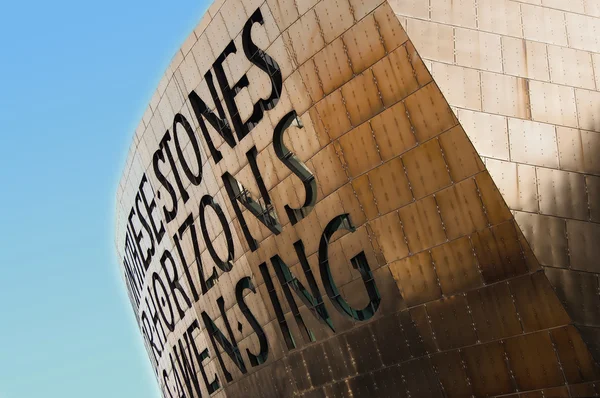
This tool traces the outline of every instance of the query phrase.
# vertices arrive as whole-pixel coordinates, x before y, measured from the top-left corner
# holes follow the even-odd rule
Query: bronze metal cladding
[[[116,247],[130,301],[164,398],[217,397],[582,397],[600,394],[599,337],[600,176],[598,110],[600,5],[597,1],[429,0],[216,0],[173,59],[137,129],[117,195]]]

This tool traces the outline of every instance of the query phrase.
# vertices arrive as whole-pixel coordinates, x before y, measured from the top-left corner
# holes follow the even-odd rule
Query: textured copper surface
[[[597,322],[592,315],[598,307],[598,244],[600,236],[598,187],[600,170],[597,166],[600,131],[598,123],[598,75],[600,46],[594,32],[600,24],[599,2],[593,0],[522,2],[508,0],[467,2],[432,1],[430,8],[422,2],[391,1],[391,5],[408,31],[444,94],[455,111],[507,203],[561,302],[585,340],[592,353],[598,358]]]
[[[173,60],[136,133],[118,194],[116,246],[132,305],[164,396],[361,397],[499,396],[582,397],[599,393],[600,370],[593,357],[599,352],[597,255],[600,230],[595,200],[600,196],[593,115],[595,81],[582,71],[573,82],[568,63],[583,60],[582,54],[567,52],[567,45],[585,46],[590,38],[573,27],[588,8],[560,10],[566,2],[555,0],[550,10],[509,0],[445,1],[287,0],[247,1],[216,1]],[[225,115],[232,134],[228,142],[199,113],[192,91],[208,105],[204,114]],[[537,58],[517,58],[535,52],[564,63],[551,69]],[[566,112],[571,92],[577,98],[575,114]],[[220,75],[216,61],[230,43]],[[249,84],[225,93],[246,75]],[[261,54],[247,45],[252,42],[269,56]]]

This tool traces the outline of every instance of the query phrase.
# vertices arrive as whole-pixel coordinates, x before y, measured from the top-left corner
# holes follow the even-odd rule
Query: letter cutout
[[[317,201],[317,183],[315,178],[311,171],[284,145],[283,140],[284,133],[294,121],[301,128],[303,127],[300,120],[297,116],[295,111],[291,111],[283,117],[274,129],[273,144],[274,149],[277,156],[286,166],[290,170],[302,181],[305,191],[305,200],[303,206],[297,209],[292,208],[288,205],[285,205],[285,209],[292,225],[294,225],[307,216],[313,209]]]
[[[373,317],[379,306],[381,301],[381,297],[379,293],[365,254],[363,250],[351,259],[352,266],[359,271],[368,294],[370,300],[365,308],[358,310],[351,307],[341,295],[332,276],[328,258],[328,247],[330,239],[336,231],[344,229],[353,232],[355,231],[348,214],[343,214],[336,217],[329,222],[324,231],[320,241],[318,254],[322,281],[328,295],[334,306],[339,312],[359,321],[365,321]]]

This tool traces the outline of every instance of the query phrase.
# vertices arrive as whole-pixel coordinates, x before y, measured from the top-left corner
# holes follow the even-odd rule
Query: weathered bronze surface
[[[164,397],[466,397],[470,396],[581,397],[600,394],[599,286],[600,228],[600,172],[596,80],[600,3],[591,0],[527,2],[508,0],[266,0],[217,0],[174,58],[136,132],[117,197],[116,245],[131,303]]]

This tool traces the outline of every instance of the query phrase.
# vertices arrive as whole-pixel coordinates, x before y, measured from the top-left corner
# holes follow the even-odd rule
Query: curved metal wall
[[[594,0],[512,1],[467,0],[451,4],[447,1],[416,2],[394,1],[391,5],[408,31],[445,96],[455,111],[515,217],[561,301],[597,357],[598,333],[596,328],[600,325],[598,289],[600,226],[600,156],[600,126],[597,121],[599,109],[600,44],[597,33],[600,28],[600,2]]]
[[[597,171],[593,109],[596,90],[592,36],[594,4],[556,0],[545,4],[479,0],[382,1],[376,0],[228,0],[215,2],[173,60],[137,129],[117,196],[116,246],[132,306],[164,397],[237,396],[286,397],[587,396],[596,394],[598,340],[594,328],[598,314],[597,245]],[[586,50],[592,71],[584,68]]]

